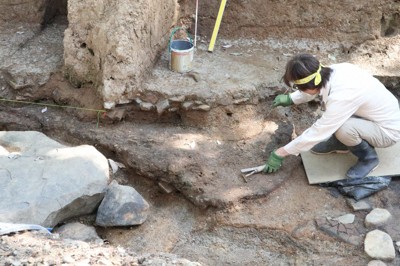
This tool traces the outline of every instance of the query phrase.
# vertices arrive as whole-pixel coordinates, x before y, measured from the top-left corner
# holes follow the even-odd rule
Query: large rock
[[[76,147],[68,147],[48,138],[42,133],[31,131],[29,132],[0,132],[0,144],[3,148],[0,152],[0,222],[38,224],[47,227],[52,227],[64,220],[77,216],[91,213],[96,210],[102,199],[109,180],[109,168],[107,159],[92,146],[84,145]]]

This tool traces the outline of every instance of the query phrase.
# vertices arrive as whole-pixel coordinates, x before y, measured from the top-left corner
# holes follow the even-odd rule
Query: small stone
[[[384,225],[391,217],[391,216],[390,212],[385,209],[377,208],[375,208],[367,215],[365,219],[365,223],[366,227],[378,227]]]
[[[157,103],[156,106],[158,114],[160,115],[166,110],[170,107],[169,100],[167,99],[163,100],[162,100]]]
[[[134,101],[138,104],[142,103],[143,101],[139,98],[135,98]]]
[[[115,102],[104,102],[104,104],[103,105],[105,109],[111,109],[115,107],[116,106]]]
[[[109,111],[106,113],[107,117],[111,119],[111,120],[120,121],[126,116],[126,109],[115,109],[110,111]]]
[[[345,215],[332,219],[335,220],[342,224],[349,224],[353,223],[355,219],[355,215],[353,214],[345,214]]]
[[[101,240],[96,231],[94,227],[77,222],[71,222],[73,223],[68,223],[56,229],[56,232],[60,234],[60,236],[64,239],[69,239],[76,240],[85,241],[89,242],[97,240]]]
[[[147,93],[146,95],[142,95],[141,99],[145,102],[149,102],[153,104],[156,104],[159,100],[158,96],[154,93]]]
[[[189,110],[194,104],[193,102],[189,101],[190,102],[186,102],[182,104],[182,108],[185,110]]]
[[[139,108],[143,111],[150,111],[154,109],[156,107],[151,103],[145,102],[141,102],[139,106]]]
[[[354,199],[349,198],[347,199],[347,203],[354,211],[358,211],[371,210],[372,208],[372,207],[369,203],[369,202],[365,200],[355,201]]]
[[[203,104],[203,105],[198,106],[192,109],[196,110],[209,111],[210,111],[211,107],[207,105]]]
[[[201,81],[200,80],[200,75],[196,72],[190,72],[186,75],[192,78],[197,82]]]
[[[130,103],[132,101],[128,99],[119,99],[118,102],[118,104],[122,104],[121,105]]]
[[[185,101],[185,97],[183,94],[182,96],[178,96],[170,98],[169,100],[172,102],[178,102],[180,103]]]
[[[117,163],[111,159],[108,159],[108,161],[114,175],[118,170],[119,168]]]

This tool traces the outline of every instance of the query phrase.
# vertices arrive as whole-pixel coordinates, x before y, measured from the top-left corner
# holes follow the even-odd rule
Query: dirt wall
[[[87,84],[94,85],[103,99],[107,109],[116,105],[132,101],[140,90],[142,84],[160,53],[166,49],[168,35],[174,25],[185,25],[194,33],[195,1],[183,0],[173,0],[157,2],[147,1],[121,1],[117,4],[112,1],[85,1],[69,0],[69,20],[70,26],[65,35],[65,73],[77,87]],[[342,43],[348,46],[395,34],[399,31],[399,15],[400,5],[399,1],[365,1],[361,0],[351,1],[347,0],[335,1],[323,0],[319,1],[307,0],[232,0],[227,3],[218,38],[236,39],[243,38],[263,40],[268,38],[283,39],[309,39]],[[198,34],[208,39],[212,32],[221,1],[199,1]]]
[[[302,38],[324,40],[339,42],[347,42],[355,44],[368,40],[391,35],[399,30],[400,1],[396,0],[383,1],[343,0],[336,1],[324,0],[317,1],[311,0],[232,0],[227,2],[218,37],[231,39],[242,38],[252,38],[260,40],[268,38],[285,38],[296,39]],[[199,20],[198,31],[201,36],[211,36],[221,1],[199,1]],[[185,0],[180,2],[187,14],[196,9],[194,1]]]
[[[135,97],[135,92],[159,55],[160,50],[166,47],[170,29],[176,20],[177,14],[177,0],[157,1],[140,0],[136,1],[123,0],[119,1],[105,0],[101,1],[95,0],[82,1],[78,0],[69,0],[68,11],[69,28],[65,31],[64,47],[65,73],[72,83],[78,87],[87,84],[94,85],[98,90],[105,103],[106,108],[112,108],[115,104],[124,103]]]
[[[35,1],[9,0],[0,0],[0,21],[37,23],[46,24],[51,23],[53,18],[58,15],[65,16],[67,13],[69,26],[64,35],[64,74],[75,87],[93,87],[106,108],[112,108],[116,105],[133,101],[143,88],[142,84],[151,71],[160,54],[166,51],[169,35],[173,27],[185,25],[194,33],[195,9],[196,0],[172,0],[154,1],[142,0],[134,1],[122,0],[118,1],[106,0],[39,0]],[[400,0],[390,0],[367,1],[359,0],[320,1],[310,0],[228,0],[226,6],[217,41],[218,46],[220,39],[250,39],[265,40],[271,38],[284,42],[289,39],[304,39],[338,43],[351,47],[369,40],[397,36],[400,32]],[[213,30],[221,1],[215,0],[199,0],[198,34],[205,40],[209,40]]]
[[[37,23],[41,23],[45,9],[47,0],[23,1],[25,0],[0,0],[0,21],[7,22],[14,22]]]
[[[29,1],[19,0],[0,0],[0,21],[7,22],[16,23],[20,23],[45,24],[51,22],[54,17],[58,15],[66,15],[67,7],[67,0],[34,0]]]

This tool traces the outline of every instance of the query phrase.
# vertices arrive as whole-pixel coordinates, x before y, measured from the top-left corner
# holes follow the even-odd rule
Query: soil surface
[[[293,134],[299,134],[318,117],[318,104],[312,103],[291,108],[279,108],[265,115],[260,131],[246,138],[224,139],[214,126],[200,128],[168,122],[155,123],[149,114],[149,120],[137,121],[128,118],[117,123],[102,116],[98,122],[96,113],[51,107],[44,112],[44,106],[13,104],[0,105],[1,129],[6,130],[38,130],[57,140],[70,145],[92,144],[109,158],[125,163],[128,167],[119,171],[114,177],[120,184],[132,185],[151,204],[149,218],[143,225],[126,228],[97,228],[99,235],[109,243],[102,247],[92,243],[91,250],[98,252],[89,258],[84,257],[85,250],[75,244],[67,245],[37,234],[26,233],[2,237],[3,261],[13,265],[36,263],[40,265],[54,264],[69,263],[73,265],[79,261],[86,262],[91,258],[92,264],[124,264],[127,253],[121,252],[121,248],[136,258],[143,254],[171,253],[183,258],[206,265],[318,265],[366,265],[371,259],[364,253],[363,242],[351,244],[318,229],[315,222],[318,218],[337,217],[347,213],[355,213],[361,238],[366,231],[363,227],[363,221],[367,212],[355,212],[348,206],[346,198],[333,189],[309,185],[299,157],[293,157],[285,161],[283,169],[276,174],[268,175],[261,174],[250,177],[247,184],[236,173],[226,180],[220,180],[218,175],[197,194],[213,195],[213,200],[203,201],[192,198],[185,188],[173,182],[173,192],[167,193],[159,187],[160,178],[146,172],[146,167],[135,165],[133,154],[157,159],[148,159],[153,163],[159,159],[160,165],[171,150],[170,145],[177,135],[188,135],[183,144],[189,148],[197,139],[189,136],[202,136],[206,145],[224,145],[216,157],[195,157],[208,166],[210,159],[222,164],[225,160],[230,162],[229,167],[223,166],[225,170],[238,173],[241,168],[255,166],[267,157],[266,151],[289,141]],[[96,108],[100,105],[91,95],[90,88],[75,89],[58,74],[54,74],[43,90],[53,93],[56,86],[57,95],[48,103],[63,102]],[[368,198],[372,206],[388,209],[395,218],[384,230],[390,233],[394,241],[400,241],[400,229],[397,222],[400,216],[399,201],[400,183],[394,179],[389,188]],[[177,162],[187,159],[188,154],[183,150],[173,150]],[[81,217],[80,222],[90,224],[94,217]],[[386,265],[399,265],[398,253],[397,259]],[[167,265],[180,265],[170,259]],[[267,97],[265,104],[271,104],[272,97]],[[165,86],[171,85],[165,79]],[[207,152],[214,151],[208,146]],[[137,259],[135,263],[145,262]]]
[[[335,47],[298,42],[292,47],[248,41],[244,43],[225,41],[211,55],[206,52],[206,44],[200,41],[195,62],[196,73],[180,75],[169,70],[166,56],[162,56],[144,86],[145,91],[172,96],[171,87],[175,93],[191,96],[210,105],[211,111],[164,113],[160,115],[155,112],[138,112],[134,105],[120,106],[127,114],[112,120],[111,115],[85,110],[60,107],[65,105],[85,107],[98,110],[102,109],[102,102],[95,97],[91,87],[73,88],[58,71],[41,89],[33,105],[4,102],[0,103],[0,130],[37,130],[63,143],[70,145],[92,144],[107,157],[126,165],[113,176],[120,184],[131,185],[151,204],[149,218],[143,225],[125,228],[97,228],[98,233],[105,241],[105,245],[74,243],[70,244],[38,234],[26,233],[0,237],[0,263],[12,265],[50,265],[57,264],[108,265],[133,264],[156,265],[163,257],[166,265],[184,265],[173,255],[159,255],[152,257],[141,255],[167,253],[206,265],[365,265],[371,260],[364,251],[363,241],[366,231],[363,222],[368,211],[355,212],[348,204],[348,199],[333,189],[309,185],[299,156],[287,158],[280,172],[271,175],[260,174],[249,177],[247,183],[240,177],[240,169],[261,165],[271,150],[286,143],[306,129],[320,114],[318,103],[314,102],[300,106],[271,109],[271,104],[275,95],[286,90],[278,84],[285,62],[291,54],[313,50],[324,58],[327,64],[347,60],[360,64],[374,72],[398,97],[398,64],[388,60],[399,51],[395,49],[398,38],[363,43],[360,47]],[[399,181],[394,179],[388,188],[368,198],[372,207],[386,208],[394,218],[382,229],[390,234],[394,241],[400,241]],[[338,217],[348,213],[355,213],[358,242],[351,243],[317,228],[316,219]],[[94,218],[90,216],[77,218],[81,223],[93,224]],[[396,259],[386,265],[400,265],[399,252]],[[12,91],[4,87],[2,95],[13,96]],[[161,189],[164,183],[172,190]]]

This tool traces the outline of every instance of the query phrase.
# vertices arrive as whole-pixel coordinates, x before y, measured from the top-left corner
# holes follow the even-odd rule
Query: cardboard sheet
[[[329,182],[338,180],[345,179],[347,170],[357,162],[357,157],[350,153],[346,154],[338,154],[316,155],[309,152],[303,152],[301,155],[305,170],[308,178],[309,184],[316,184]],[[378,148],[376,149],[380,162],[377,168],[367,176],[396,176],[400,175],[400,142],[395,145],[387,148]]]

